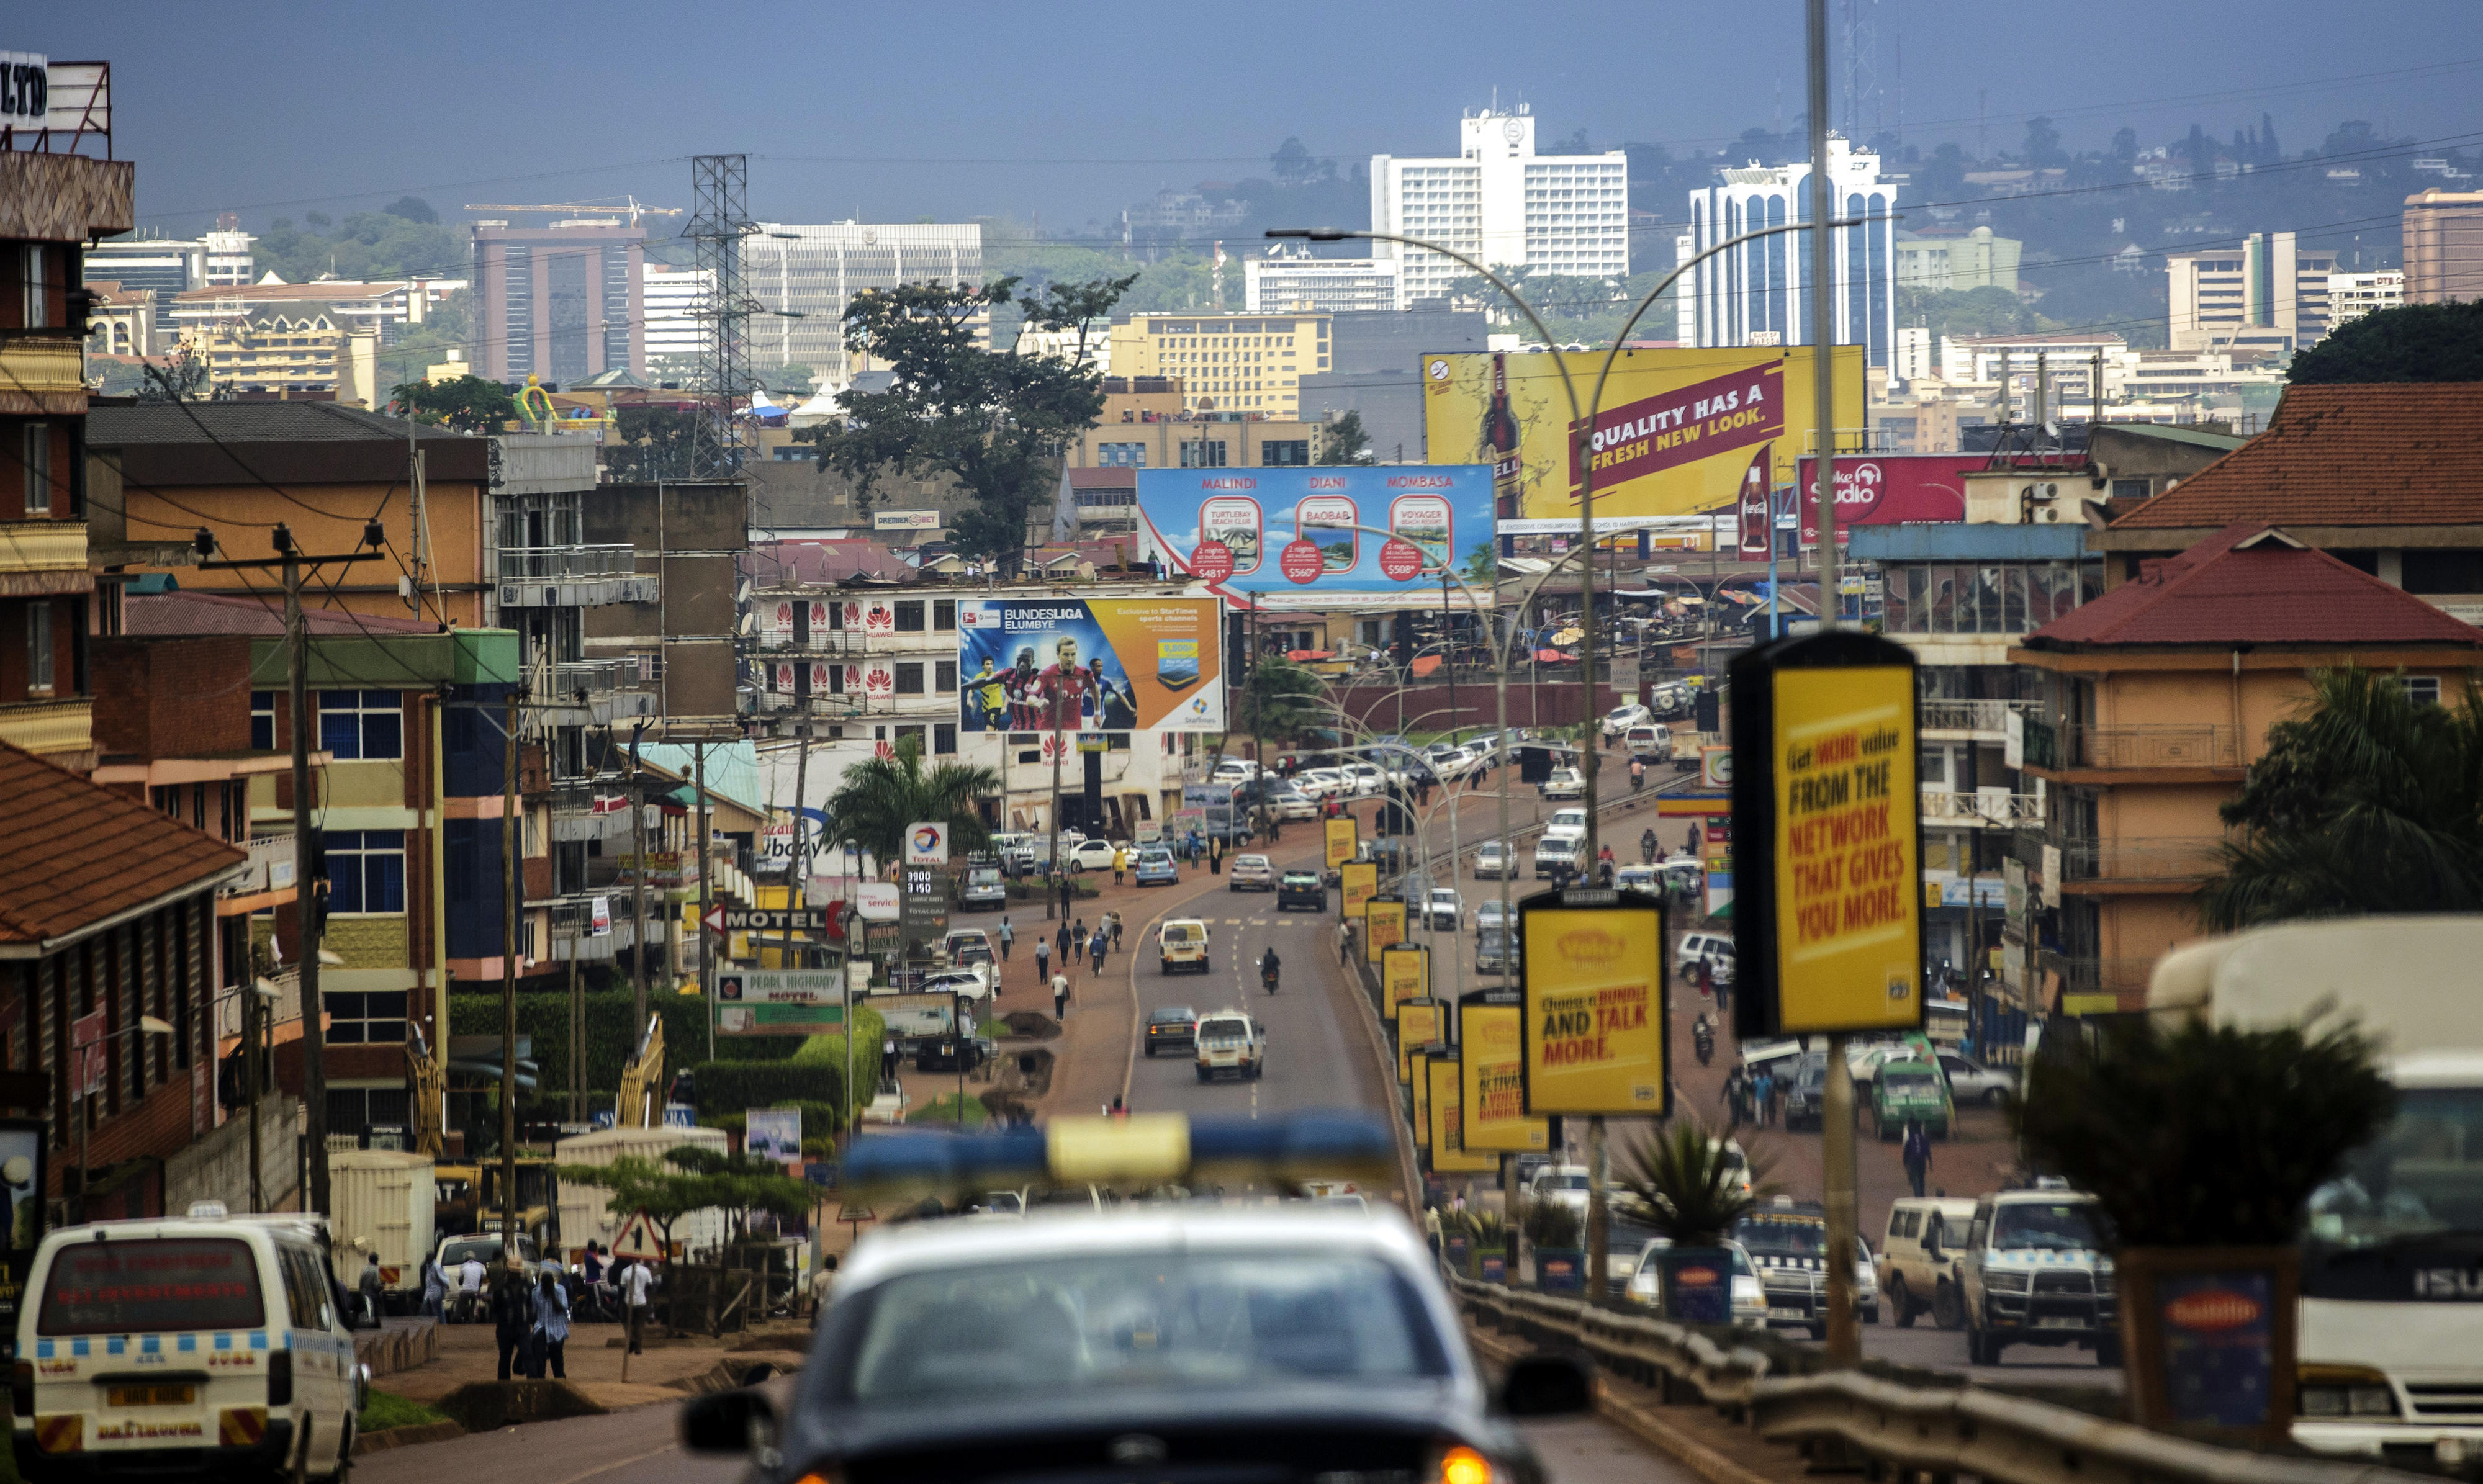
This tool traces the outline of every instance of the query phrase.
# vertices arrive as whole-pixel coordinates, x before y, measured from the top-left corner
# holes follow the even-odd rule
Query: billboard
[[[1209,591],[1239,603],[1280,609],[1325,609],[1364,602],[1435,601],[1442,568],[1458,567],[1494,540],[1490,469],[1482,466],[1393,466],[1139,470],[1137,501],[1149,546],[1173,568],[1204,581]],[[1453,587],[1454,602],[1462,606],[1466,597]]]
[[[1398,1008],[1405,1000],[1429,997],[1429,950],[1425,946],[1401,942],[1384,948],[1381,957],[1382,1003],[1384,1020],[1395,1021]]]
[[[797,1168],[802,1162],[801,1110],[797,1107],[788,1108],[749,1108],[745,1114],[744,1153]]]
[[[873,512],[873,530],[927,531],[940,529],[943,523],[942,514],[936,510],[922,511],[903,511],[881,510]]]
[[[1400,1003],[1398,1025],[1398,1065],[1400,1085],[1412,1084],[1411,1058],[1430,1044],[1444,1040],[1444,1004],[1436,999],[1417,999]]]
[[[1460,1102],[1465,1111],[1462,1145],[1469,1150],[1520,1153],[1546,1150],[1549,1140],[1548,1120],[1525,1116],[1521,1005],[1505,992],[1487,991],[1470,996],[1460,1005]]]
[[[1431,354],[1423,358],[1427,443],[1431,459],[1448,464],[1479,460],[1497,469],[1495,517],[1501,519],[1576,519],[1583,473],[1577,451],[1583,442],[1592,460],[1597,517],[1684,517],[1734,507],[1754,454],[1767,451],[1775,486],[1793,482],[1797,458],[1813,444],[1815,394],[1810,348],[1660,349],[1626,351],[1613,365],[1590,439],[1575,439],[1562,361],[1584,406],[1604,363],[1601,353]],[[1840,430],[1864,427],[1865,371],[1860,346],[1836,348],[1835,422]]]
[[[846,992],[844,976],[836,971],[728,969],[719,974],[713,1011],[714,1029],[718,1035],[813,1035],[841,1031],[844,1021],[843,1001]]]
[[[1665,1116],[1671,1112],[1664,962],[1666,936],[1661,908],[1625,892],[1615,901],[1589,900],[1571,906],[1564,897],[1608,898],[1615,893],[1596,892],[1535,895],[1520,907],[1521,975],[1526,1108],[1530,1114],[1628,1114]]]
[[[1487,1151],[1471,1151],[1465,1146],[1459,1054],[1454,1049],[1426,1059],[1429,1129],[1430,1168],[1436,1173],[1476,1173],[1498,1169],[1498,1155]]]
[[[1132,730],[1222,731],[1225,724],[1216,603],[1204,597],[1085,599],[1067,598],[962,600],[959,604],[960,727],[963,731]]]
[[[1987,454],[1923,454],[1839,456],[1834,466],[1836,492],[1835,513],[1841,543],[1854,525],[1911,522],[1962,521],[1964,517],[1964,473],[1984,468],[1990,460]],[[1805,457],[1797,462],[1801,500],[1801,541],[1804,546],[1817,545],[1819,525],[1815,486],[1815,459]]]

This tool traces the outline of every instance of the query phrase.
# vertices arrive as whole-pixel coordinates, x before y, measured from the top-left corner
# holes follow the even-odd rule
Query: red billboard
[[[1872,455],[1841,457],[1835,461],[1836,517],[1840,536],[1853,525],[1962,520],[1964,513],[1964,473],[1982,468],[1989,462],[1987,454],[1940,454]],[[1806,547],[1818,543],[1815,459],[1799,460],[1799,477],[1802,495],[1801,540]]]

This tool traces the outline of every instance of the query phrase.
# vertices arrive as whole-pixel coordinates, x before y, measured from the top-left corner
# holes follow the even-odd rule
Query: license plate
[[[2088,1322],[2081,1318],[2073,1316],[2038,1316],[2035,1327],[2044,1329],[2084,1329],[2089,1327]]]
[[[1772,1312],[1793,1313],[1798,1314],[1805,1312],[1804,1306],[1790,1304],[1772,1304],[1770,1308]]]
[[[108,1388],[107,1402],[112,1408],[190,1405],[195,1403],[195,1388],[191,1384],[135,1386]]]

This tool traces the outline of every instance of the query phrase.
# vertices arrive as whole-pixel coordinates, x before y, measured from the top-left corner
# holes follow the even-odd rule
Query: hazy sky
[[[1201,7],[1084,0],[1007,4],[741,7],[689,3],[189,6],[94,1],[20,9],[0,45],[115,64],[118,153],[137,161],[142,225],[195,230],[201,213],[233,208],[252,225],[278,214],[360,209],[413,191],[455,220],[466,201],[571,201],[630,191],[656,204],[688,205],[688,153],[748,152],[753,214],[779,220],[1034,217],[1071,236],[1159,187],[1256,173],[1288,133],[1323,156],[1451,152],[1459,109],[1525,100],[1550,139],[1584,125],[1597,144],[1714,145],[1800,114],[1803,91],[1799,0],[1717,3],[1342,4],[1297,0]],[[2286,151],[2315,145],[2337,120],[2356,117],[2420,139],[2483,135],[2483,7],[2474,0],[2258,0],[2242,8],[2187,1],[1830,0],[1837,27],[1853,3],[1877,17],[1879,101],[1862,109],[1862,134],[1903,119],[1909,142],[1974,144],[1982,109],[1994,150],[2016,146],[2031,114],[2052,114],[2071,149],[2099,146],[2124,122],[2158,144],[2199,122],[2223,137],[2271,112]]]

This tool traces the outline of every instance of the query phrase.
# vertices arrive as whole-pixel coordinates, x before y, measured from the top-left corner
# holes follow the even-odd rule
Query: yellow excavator
[[[435,1058],[419,1026],[410,1024],[411,1037],[405,1047],[409,1084],[412,1091],[412,1121],[415,1153],[428,1153],[437,1161],[445,1155],[444,1122],[445,1068],[442,1060]]]
[[[635,1053],[622,1068],[614,1126],[620,1128],[660,1127],[662,1122],[664,1087],[664,1045],[661,1016],[652,1014]]]

